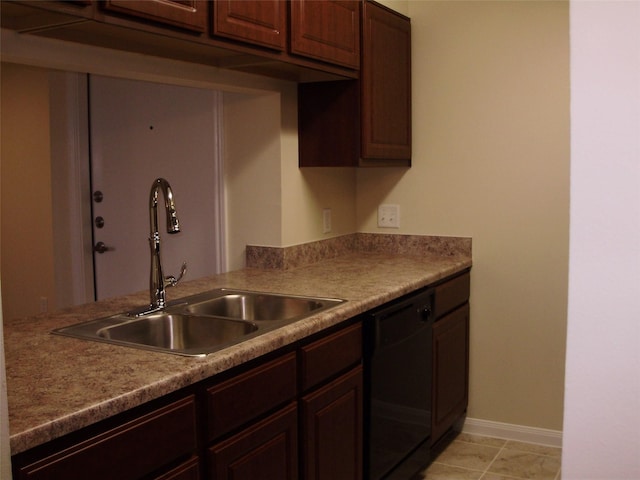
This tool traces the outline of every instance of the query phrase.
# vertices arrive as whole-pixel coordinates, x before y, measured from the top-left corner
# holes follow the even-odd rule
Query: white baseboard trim
[[[562,431],[517,425],[478,419],[470,418],[466,418],[462,431],[464,433],[474,434],[499,438],[556,447],[562,447]]]

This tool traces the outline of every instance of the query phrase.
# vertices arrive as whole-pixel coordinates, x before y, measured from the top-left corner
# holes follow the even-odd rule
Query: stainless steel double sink
[[[170,302],[166,308],[149,313],[126,312],[53,330],[54,334],[188,356],[203,356],[300,320],[340,304],[343,299],[287,295],[221,288]]]

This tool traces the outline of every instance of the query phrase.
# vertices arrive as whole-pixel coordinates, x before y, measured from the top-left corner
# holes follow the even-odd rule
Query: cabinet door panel
[[[282,51],[286,48],[286,2],[279,0],[219,0],[214,3],[213,22],[214,34],[220,36],[246,42]]]
[[[302,414],[302,429],[305,442],[303,446],[303,475],[306,480],[357,480],[362,478],[362,420],[363,416],[362,405],[362,367],[358,367],[318,390],[304,397],[301,402]]]
[[[371,159],[411,159],[411,36],[409,20],[378,5],[365,2],[363,20],[363,61],[361,75],[362,87],[362,134],[361,157]]]
[[[210,478],[217,480],[253,480],[261,478],[266,479],[291,480],[297,479],[297,411],[294,403],[286,408],[209,449],[209,456],[211,467]]]
[[[434,323],[433,332],[433,403],[432,426],[432,443],[436,442],[453,424],[466,409],[468,401],[469,337],[469,305],[467,304]]]
[[[291,19],[291,42],[290,49],[292,53],[356,69],[360,67],[360,13],[358,1],[314,0],[297,0],[290,3]]]
[[[104,3],[105,10],[110,11],[124,13],[129,15],[154,21],[198,32],[204,32],[206,28],[206,1],[202,0],[106,0]]]
[[[200,466],[198,457],[195,456],[186,462],[160,476],[155,478],[154,480],[200,480]]]

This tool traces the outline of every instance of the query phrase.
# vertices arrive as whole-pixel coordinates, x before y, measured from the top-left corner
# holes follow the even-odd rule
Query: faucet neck
[[[149,240],[151,255],[150,288],[151,309],[158,309],[164,308],[166,304],[165,293],[166,284],[162,269],[160,250],[160,237],[157,217],[158,195],[162,192],[167,220],[167,233],[178,233],[180,229],[172,190],[167,180],[158,177],[151,186],[149,205],[150,223],[150,235]]]
[[[163,178],[159,178],[154,181],[151,188],[149,200],[150,222],[150,229],[151,233],[158,232],[157,207],[158,203],[158,196],[160,192],[163,194],[166,216],[167,216],[167,233],[176,233],[180,231],[180,229],[173,193],[170,184]]]

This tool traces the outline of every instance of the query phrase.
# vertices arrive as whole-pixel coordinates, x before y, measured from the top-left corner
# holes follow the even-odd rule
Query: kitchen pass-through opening
[[[218,91],[83,74],[57,72],[51,74],[52,182],[56,291],[58,307],[68,306],[145,290],[149,285],[149,190],[154,178],[164,177],[171,183],[181,223],[181,233],[167,236],[163,217],[159,220],[162,243],[163,268],[167,275],[177,275],[183,262],[188,264],[187,280],[222,272],[224,259],[223,184],[221,154],[222,122],[222,94]],[[99,241],[105,248],[93,249]]]

